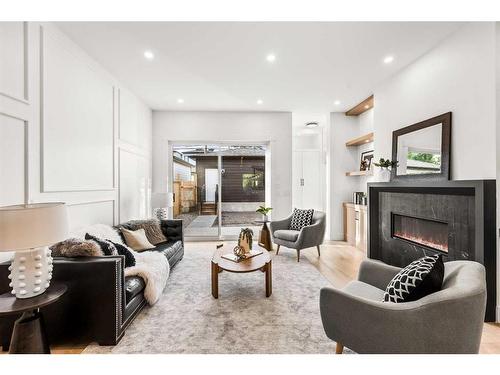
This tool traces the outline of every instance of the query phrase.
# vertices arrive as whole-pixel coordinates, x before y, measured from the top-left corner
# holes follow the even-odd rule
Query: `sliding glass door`
[[[218,150],[217,146],[203,144],[199,145],[173,145],[173,180],[174,203],[173,212],[174,218],[183,220],[184,234],[187,238],[220,238],[220,229],[218,224],[220,179]]]
[[[254,221],[261,219],[261,215],[255,212],[259,206],[265,205],[265,156],[258,154],[252,154],[250,150],[239,150],[236,155],[224,154],[221,158],[222,163],[221,178],[221,233],[224,238],[230,238],[239,235],[242,228],[252,228],[255,236],[258,235],[258,226]]]
[[[261,217],[255,211],[259,206],[265,204],[265,191],[266,145],[200,144],[174,144],[172,148],[173,152],[172,159],[172,189],[174,197],[173,217],[184,220],[184,233],[187,239],[236,239],[242,228],[252,228],[256,237],[259,228],[255,221]]]

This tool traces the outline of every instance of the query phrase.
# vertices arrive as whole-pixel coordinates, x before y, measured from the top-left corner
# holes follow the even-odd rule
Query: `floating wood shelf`
[[[373,142],[374,136],[374,132],[367,134],[351,140],[349,140],[346,144],[347,147],[354,146],[358,146],[366,143]]]
[[[368,170],[366,171],[358,171],[346,172],[346,176],[368,176],[373,175],[373,170]]]
[[[374,107],[374,97],[372,94],[371,96],[367,98],[357,105],[349,110],[344,114],[347,116],[357,116]]]

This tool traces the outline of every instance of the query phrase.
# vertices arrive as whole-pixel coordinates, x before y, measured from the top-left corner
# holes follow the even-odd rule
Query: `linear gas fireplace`
[[[443,252],[448,253],[448,239],[449,231],[447,222],[427,218],[415,217],[392,212],[391,215],[392,233],[392,237],[401,240],[431,249]]]
[[[496,180],[427,182],[423,180],[402,182],[374,183],[368,184],[369,204],[369,233],[368,256],[402,268],[422,256],[433,254],[441,254],[445,262],[457,260],[472,260],[483,264],[486,268],[487,296],[486,321],[495,321],[496,289]]]

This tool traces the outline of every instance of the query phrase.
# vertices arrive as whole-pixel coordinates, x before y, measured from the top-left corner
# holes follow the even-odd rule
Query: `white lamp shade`
[[[39,204],[34,204],[0,207],[0,251],[12,251],[29,249],[51,245],[66,238],[68,233],[68,224],[66,207],[64,203],[43,203]]]
[[[153,193],[153,207],[165,208],[166,207],[173,207],[174,205],[174,194],[170,192],[166,193]]]

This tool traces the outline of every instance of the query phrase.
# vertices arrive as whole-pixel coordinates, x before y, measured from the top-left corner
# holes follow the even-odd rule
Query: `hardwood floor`
[[[305,256],[321,273],[326,278],[337,288],[342,288],[350,281],[356,278],[360,263],[365,258],[365,254],[361,251],[343,242],[327,241],[321,248],[321,257],[319,257],[316,248],[312,248],[301,251],[301,255]],[[480,350],[481,354],[500,354],[500,324],[485,323],[484,326]],[[75,345],[59,346],[52,347],[52,352],[56,354],[80,354],[84,349],[86,345],[79,344]],[[214,251],[216,243],[221,241],[215,241],[213,242],[194,242],[186,243],[186,252],[191,248],[203,246],[207,248],[207,251]],[[291,251],[295,254],[295,250],[288,249],[281,247],[280,253]],[[209,272],[209,265],[207,265],[207,272]],[[206,293],[211,293],[208,289]]]

